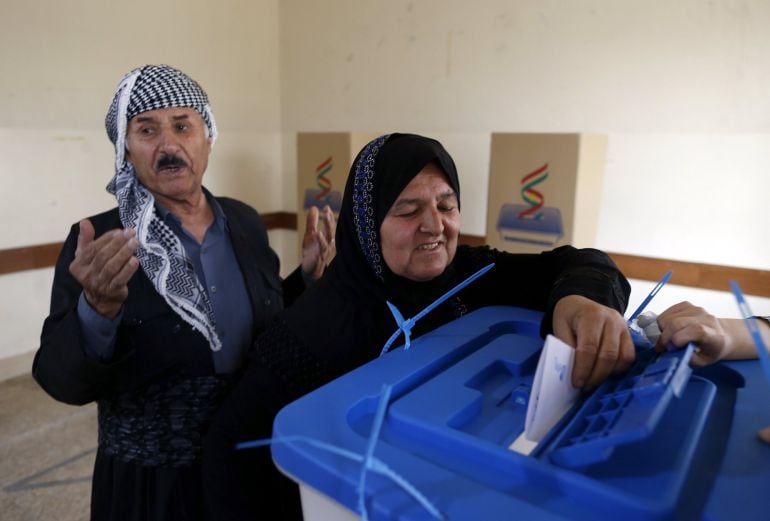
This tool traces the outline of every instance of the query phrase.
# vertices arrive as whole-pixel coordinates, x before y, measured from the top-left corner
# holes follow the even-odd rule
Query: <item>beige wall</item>
[[[770,244],[758,223],[770,223],[770,175],[770,70],[766,63],[770,48],[770,3],[765,1],[535,0],[381,0],[192,0],[115,2],[100,0],[3,0],[0,16],[0,218],[5,224],[0,249],[62,240],[71,224],[84,215],[109,208],[114,202],[103,190],[112,173],[112,150],[103,130],[103,118],[116,83],[124,72],[143,63],[168,63],[186,71],[201,82],[210,95],[221,132],[205,182],[217,193],[240,197],[263,211],[296,210],[295,131],[417,131],[440,138],[456,159],[463,184],[463,232],[484,235],[490,132],[598,132],[610,136],[597,246],[612,251],[770,270]],[[0,276],[0,357],[34,349],[48,302],[51,270]],[[292,232],[270,233],[287,271],[297,262]],[[727,313],[735,308],[724,294],[690,296]]]

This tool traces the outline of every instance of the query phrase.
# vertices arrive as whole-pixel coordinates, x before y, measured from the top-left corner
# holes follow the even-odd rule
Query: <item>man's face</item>
[[[128,123],[126,141],[126,157],[133,165],[139,180],[164,205],[189,201],[201,193],[202,178],[206,169],[211,148],[211,140],[206,135],[206,127],[204,121],[196,110],[186,107],[175,107],[146,111],[135,116]]]
[[[456,252],[460,225],[460,216],[457,197],[443,171],[431,163],[423,169],[403,190],[387,213],[380,227],[382,255],[387,265],[393,273],[414,281],[424,281],[432,279],[441,274],[453,259]]]

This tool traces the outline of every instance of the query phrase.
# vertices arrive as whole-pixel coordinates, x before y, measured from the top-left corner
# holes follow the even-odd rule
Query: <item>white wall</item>
[[[170,63],[199,80],[209,93],[221,132],[205,182],[217,193],[242,198],[263,211],[296,210],[295,131],[415,131],[439,137],[454,156],[462,173],[464,233],[484,235],[490,132],[597,132],[609,135],[609,153],[596,246],[610,251],[770,270],[770,244],[761,225],[770,221],[770,207],[761,199],[770,189],[770,67],[770,3],[763,0],[679,1],[625,0],[413,0],[192,0],[113,2],[98,0],[4,0],[0,17],[0,217],[6,224],[0,238],[0,249],[62,240],[71,222],[114,204],[103,188],[112,173],[112,149],[103,132],[103,118],[120,75],[143,63]],[[35,349],[41,321],[46,314],[51,269],[0,276],[0,324],[4,332],[0,357]],[[719,314],[736,314],[727,295],[670,286],[657,297],[708,301]],[[282,256],[285,272],[296,265],[295,234],[274,230],[270,238]],[[633,299],[639,302],[649,287],[635,280]],[[770,298],[751,302],[757,311],[770,309]]]

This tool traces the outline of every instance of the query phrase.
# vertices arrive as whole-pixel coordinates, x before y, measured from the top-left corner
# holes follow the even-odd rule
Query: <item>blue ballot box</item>
[[[609,520],[770,519],[770,447],[757,440],[754,431],[770,423],[770,388],[756,361],[734,362],[691,371],[687,364],[687,349],[659,355],[648,349],[639,349],[635,366],[625,375],[608,380],[593,393],[580,399],[528,456],[507,448],[522,433],[532,380],[543,341],[539,336],[540,312],[501,306],[480,309],[413,341],[410,350],[397,349],[327,384],[283,409],[274,422],[274,436],[290,440],[272,445],[275,464],[301,485],[305,520],[357,518],[361,463],[305,442],[310,438],[360,455],[365,454],[383,383],[393,387],[373,455],[419,491],[449,520]],[[363,494],[369,519],[427,520],[436,518],[400,486],[382,475],[368,473]]]

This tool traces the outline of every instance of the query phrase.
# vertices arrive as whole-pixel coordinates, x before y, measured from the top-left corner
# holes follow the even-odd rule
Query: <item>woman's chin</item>
[[[404,276],[409,279],[418,282],[424,282],[432,280],[442,274],[446,268],[446,263],[438,263],[430,266],[424,266],[409,272]]]

